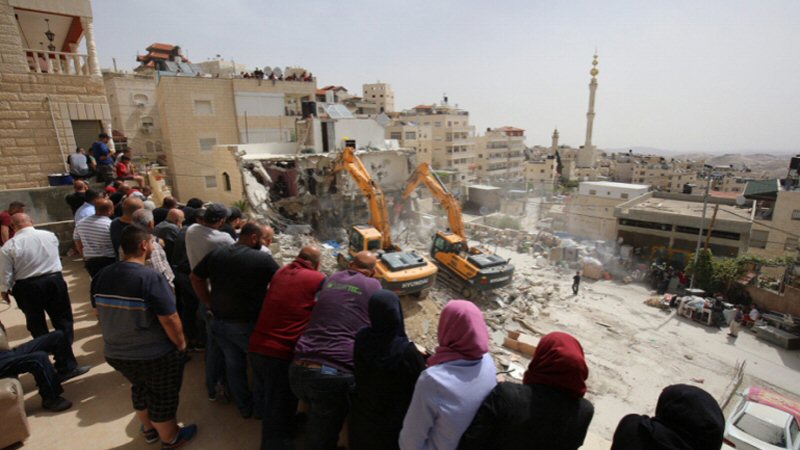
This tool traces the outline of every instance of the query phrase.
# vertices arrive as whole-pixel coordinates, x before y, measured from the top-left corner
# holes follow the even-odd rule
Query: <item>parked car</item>
[[[800,450],[800,405],[772,391],[756,387],[749,387],[741,392],[741,398],[735,409],[726,422],[724,437],[724,444],[737,449],[756,450]]]

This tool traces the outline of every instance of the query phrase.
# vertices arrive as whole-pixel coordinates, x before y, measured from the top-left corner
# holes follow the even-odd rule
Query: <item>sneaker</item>
[[[159,441],[159,436],[157,430],[153,428],[149,430],[145,430],[143,425],[140,426],[140,430],[144,437],[146,444],[152,444]]]
[[[88,372],[92,367],[88,365],[83,366],[79,366],[67,373],[57,375],[59,383],[62,383],[66,381],[84,374]]]
[[[47,410],[55,412],[63,411],[68,409],[72,406],[72,402],[60,396],[53,399],[43,399],[42,403],[42,407]]]
[[[180,427],[178,433],[176,437],[171,443],[167,443],[162,441],[162,449],[173,449],[178,448],[188,443],[197,433],[197,425],[192,424],[184,427]]]
[[[227,385],[222,383],[218,383],[216,388],[217,390],[216,394],[216,398],[222,403],[230,403],[232,398],[231,394]]]

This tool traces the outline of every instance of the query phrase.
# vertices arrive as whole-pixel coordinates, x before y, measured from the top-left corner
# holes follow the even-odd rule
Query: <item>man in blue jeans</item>
[[[210,252],[193,268],[191,276],[192,284],[201,302],[207,306],[212,314],[211,331],[224,356],[228,386],[241,415],[246,418],[254,415],[261,417],[263,404],[259,400],[264,397],[259,393],[255,401],[247,382],[247,356],[251,334],[270,280],[279,267],[269,254],[260,251],[262,235],[267,231],[264,225],[250,222],[243,227],[239,239],[235,244],[218,248]],[[209,291],[207,279],[212,287]]]
[[[3,332],[0,338],[0,377],[13,377],[25,373],[31,373],[35,378],[42,401],[42,408],[56,412],[68,409],[72,406],[71,402],[61,396],[63,389],[60,383],[89,372],[90,366],[78,366],[70,346],[60,329],[40,336],[13,349],[9,347],[5,334],[5,327],[0,323]],[[55,356],[55,368],[49,358],[50,353]]]
[[[289,368],[289,379],[292,390],[296,397],[309,405],[308,418],[304,446],[305,450],[336,450],[339,433],[349,410],[349,397],[355,382],[353,371],[353,348],[356,333],[362,328],[370,325],[368,310],[369,297],[381,288],[380,282],[373,277],[377,258],[369,252],[359,252],[353,260],[349,269],[331,275],[325,282],[310,317],[308,326],[295,346],[294,359]]]
[[[109,135],[105,133],[101,133],[98,137],[98,141],[94,142],[91,148],[91,155],[95,158],[97,166],[97,181],[109,185],[115,180],[114,161],[107,144],[109,143],[111,139]]]

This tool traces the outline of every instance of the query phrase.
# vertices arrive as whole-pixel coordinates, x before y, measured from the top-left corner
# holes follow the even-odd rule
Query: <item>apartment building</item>
[[[115,140],[118,147],[134,149],[136,157],[143,157],[148,160],[166,162],[164,151],[161,123],[156,98],[156,79],[153,74],[137,73],[131,74],[115,72],[104,72],[103,78],[112,120]]]
[[[650,185],[657,190],[667,192],[682,193],[686,184],[693,184],[697,182],[697,174],[696,169],[689,163],[663,163],[661,164],[639,164],[634,169],[632,178],[634,183]]]
[[[527,186],[528,190],[540,195],[551,195],[558,181],[557,161],[554,155],[549,155],[543,158],[525,161],[523,165],[523,173]]]
[[[798,254],[800,242],[800,187],[796,180],[781,186],[779,179],[749,181],[743,194],[746,199],[756,202],[752,215],[752,230],[750,235],[749,252],[759,256],[772,257]]]
[[[0,189],[30,188],[48,186],[48,174],[67,172],[66,157],[78,147],[90,147],[101,131],[111,134],[112,122],[99,65],[92,21],[92,11],[90,0],[41,0],[37,1],[13,0],[0,0],[0,121]]]
[[[645,185],[609,182],[581,182],[577,192],[564,207],[564,219],[565,231],[576,236],[589,239],[612,241],[616,239],[617,233],[617,221],[614,215],[615,207],[630,200],[645,194],[649,191],[649,187]]]
[[[412,150],[416,153],[417,161],[419,163],[425,162],[432,165],[432,144],[433,140],[432,131],[433,126],[427,125],[418,125],[413,123],[397,121],[386,127],[386,135],[388,139],[396,140],[400,148]]]
[[[316,90],[316,82],[267,80],[263,79],[233,79],[175,76],[161,74],[156,89],[156,99],[162,128],[163,146],[173,185],[173,192],[180,198],[187,199],[194,196],[206,199],[218,198],[220,190],[229,191],[231,187],[229,182],[231,174],[218,175],[213,164],[212,156],[215,146],[254,143],[303,141],[305,136],[297,136],[296,121],[301,118],[303,102],[313,101]]]
[[[377,82],[375,83],[371,83],[363,84],[363,100],[378,105],[378,113],[390,113],[395,111],[395,97],[394,92],[390,84],[386,83]]]
[[[523,163],[525,159],[524,153],[525,147],[525,130],[513,127],[506,126],[501,128],[487,129],[483,136],[477,136],[475,140],[477,171],[477,175],[480,182],[486,184],[503,181],[514,181],[524,178],[524,170]]]
[[[432,139],[431,146],[431,163],[433,168],[456,172],[456,181],[463,184],[473,184],[478,176],[477,169],[477,154],[475,146],[475,127],[469,124],[469,115],[467,111],[450,106],[445,102],[440,105],[420,105],[400,113],[397,119],[404,122],[410,122],[419,126],[430,126]]]

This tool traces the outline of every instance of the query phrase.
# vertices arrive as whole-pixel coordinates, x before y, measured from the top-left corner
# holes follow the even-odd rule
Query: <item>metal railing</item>
[[[90,75],[88,60],[88,55],[83,54],[59,52],[30,49],[25,49],[29,70],[34,73],[42,73],[68,75]]]

